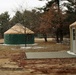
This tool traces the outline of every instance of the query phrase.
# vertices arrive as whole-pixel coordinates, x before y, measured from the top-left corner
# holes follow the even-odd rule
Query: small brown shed
[[[76,53],[76,21],[70,25],[70,44],[71,52]]]

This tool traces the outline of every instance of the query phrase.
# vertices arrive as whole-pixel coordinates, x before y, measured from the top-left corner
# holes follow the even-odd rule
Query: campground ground
[[[31,45],[27,45],[27,48],[24,48],[24,45],[19,45],[15,46],[17,45],[12,46],[1,44],[3,43],[3,39],[0,40],[0,44],[1,42],[0,47],[0,75],[76,75],[76,58],[59,58],[43,59],[27,59],[24,53],[27,52],[55,52],[62,51],[66,51],[70,50],[70,45],[69,47],[70,43],[69,45],[68,40],[65,40],[63,44],[57,44],[55,40],[56,39],[51,38],[53,39],[48,39],[48,42],[46,43],[45,44],[44,39],[41,38],[41,39],[36,38],[35,40],[35,44]]]

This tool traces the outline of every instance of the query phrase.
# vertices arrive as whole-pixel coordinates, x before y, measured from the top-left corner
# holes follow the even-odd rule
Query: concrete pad
[[[70,54],[66,51],[62,51],[60,52],[26,52],[27,59],[41,59],[54,58],[75,58],[76,56],[76,55],[72,55]]]

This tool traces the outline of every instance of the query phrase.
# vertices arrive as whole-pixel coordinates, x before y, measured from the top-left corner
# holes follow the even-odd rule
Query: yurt
[[[76,53],[76,21],[70,25],[70,46],[71,50],[70,51],[74,53]]]
[[[28,28],[23,26],[22,24],[18,23],[4,33],[4,44],[33,44],[34,42],[34,32],[29,29]]]

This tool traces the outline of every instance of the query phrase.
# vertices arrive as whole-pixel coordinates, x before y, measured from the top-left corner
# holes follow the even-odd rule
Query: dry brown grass
[[[69,50],[69,45],[65,44],[55,44],[57,43],[53,40],[52,39],[48,39],[48,42],[44,42],[44,39],[35,39],[35,44],[33,45],[27,45],[27,47],[26,47],[19,45],[6,45],[0,44],[0,58],[3,57],[9,57],[13,54],[15,53],[19,53],[24,51],[25,52],[52,52],[61,51],[65,51]],[[0,40],[2,43],[3,40],[4,39]],[[22,48],[23,47],[25,48]]]
[[[76,75],[76,58],[68,58],[64,59],[66,58],[60,59],[49,59],[35,60],[37,59],[33,60],[28,60],[26,59],[27,60],[16,59],[19,61],[13,61],[15,60],[11,61],[10,59],[12,58],[10,57],[14,58],[22,52],[36,52],[34,51],[39,52],[47,51],[45,52],[50,51],[50,52],[53,51],[65,51],[69,50],[69,45],[65,44],[55,44],[57,43],[53,40],[54,41],[50,40],[46,43],[45,44],[44,40],[39,40],[35,41],[36,43],[36,45],[31,45],[31,48],[27,49],[28,48],[21,48],[21,46],[14,46],[2,45],[1,43],[0,48],[0,75]],[[23,64],[23,67],[18,67],[22,64]],[[41,48],[35,48],[37,47],[43,47]],[[19,64],[20,62],[20,65]]]

